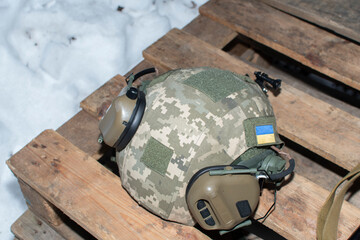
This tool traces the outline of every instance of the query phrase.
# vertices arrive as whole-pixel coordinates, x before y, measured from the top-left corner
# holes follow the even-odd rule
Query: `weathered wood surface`
[[[56,208],[52,204],[42,197],[39,193],[35,191],[27,184],[20,179],[18,181],[22,192],[28,206],[30,210],[36,214],[38,216],[45,220],[50,224],[54,226],[59,226],[62,222],[62,221]]]
[[[360,48],[357,44],[341,38],[302,20],[298,19],[258,1],[234,0],[212,0],[200,7],[200,13],[252,39],[294,59],[302,64],[318,71],[328,76],[346,84],[356,89],[360,90]]]
[[[98,120],[93,116],[83,110],[82,110],[61,126],[57,130],[57,132],[67,139],[73,144],[92,157],[98,159],[103,155],[105,151],[110,149],[101,144],[97,141],[100,134],[100,131],[98,125]],[[94,106],[94,102],[92,106]]]
[[[70,143],[70,142],[54,131],[48,130],[42,133],[8,161],[8,165],[15,175],[30,186],[95,237],[101,239],[208,239],[206,235],[191,227],[164,221],[140,207],[128,194],[122,187],[118,177],[110,172],[95,160]]]
[[[237,32],[229,28],[225,27],[221,24],[201,15],[200,15],[182,29],[184,31],[193,35],[202,40],[206,42],[211,42],[211,44],[218,48],[222,48],[234,39],[238,35]]]
[[[94,238],[89,234],[83,233],[79,234],[73,226],[71,227],[64,223],[57,226],[52,225],[48,225],[47,223],[37,216],[32,212],[32,211],[28,210],[12,225],[11,230],[13,232],[17,239],[24,240],[85,240],[89,240]]]
[[[261,0],[269,5],[303,19],[329,29],[353,40],[360,42],[360,2],[357,0],[323,0],[319,1],[307,0]]]
[[[316,239],[316,230],[317,216],[329,193],[328,191],[310,181],[297,173],[288,183],[288,184],[281,188],[277,195],[276,209],[263,224],[288,239]],[[360,221],[360,209],[345,201],[341,211],[338,230],[337,239],[348,239],[354,231],[358,228]],[[273,202],[273,194],[266,190],[264,190],[262,194],[256,216],[260,217],[264,215],[271,206]]]
[[[352,115],[319,100],[284,83],[280,94],[276,97],[271,94],[268,95],[273,106],[278,123],[278,131],[283,135],[346,169],[351,169],[359,162],[360,150],[360,120]],[[196,38],[180,30],[174,29],[143,52],[144,58],[156,65],[168,69],[205,66],[217,67],[239,73],[252,75],[254,71],[260,70],[238,59],[233,57],[219,49]]]
[[[288,85],[283,85],[284,90],[278,96],[268,95],[273,106],[277,120],[279,132],[295,142],[307,148],[323,157],[344,168],[349,170],[356,166],[360,161],[359,155],[360,147],[360,119],[329,104],[311,96],[299,90]]]
[[[126,86],[125,77],[117,75],[111,79],[98,89],[91,94],[85,99],[80,103],[81,108],[96,118],[99,119],[104,115],[108,107],[111,103],[114,98],[119,94],[121,89]],[[101,105],[95,105],[92,103],[98,103],[101,102]]]
[[[57,240],[65,240],[65,238],[64,238],[51,228],[44,222],[38,218],[29,210],[28,210],[12,225],[11,229],[17,239],[24,240],[50,240],[48,239]]]
[[[88,240],[92,239],[91,235],[86,233],[82,235],[75,231],[75,230],[64,223],[60,224],[61,225],[55,226],[51,225],[51,227],[44,221],[38,217],[32,212],[28,209],[22,216],[17,219],[15,223],[11,227],[11,231],[15,234],[16,239],[25,240],[50,240],[48,239],[55,240],[84,240],[84,239]]]

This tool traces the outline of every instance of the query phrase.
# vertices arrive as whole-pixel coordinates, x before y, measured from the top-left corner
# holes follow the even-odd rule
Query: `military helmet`
[[[283,144],[276,130],[276,123],[272,107],[262,89],[249,77],[218,69],[204,67],[198,68],[173,70],[154,78],[146,88],[146,107],[142,110],[138,126],[125,147],[115,154],[123,186],[136,201],[150,211],[165,219],[193,226],[197,222],[205,229],[230,229],[243,221],[253,213],[258,203],[260,191],[258,180],[260,176],[275,181],[280,179],[294,169],[284,171],[285,162],[270,146],[281,148]],[[105,115],[106,124],[99,123],[102,134],[105,125],[112,125]],[[113,136],[110,145],[115,145]],[[111,109],[109,115],[115,116]],[[116,122],[112,116],[112,122]]]

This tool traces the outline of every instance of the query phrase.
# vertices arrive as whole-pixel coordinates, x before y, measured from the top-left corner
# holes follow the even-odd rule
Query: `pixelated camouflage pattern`
[[[194,221],[188,210],[185,197],[186,187],[191,177],[199,170],[208,166],[230,164],[250,147],[246,145],[243,123],[244,119],[266,116],[273,116],[273,110],[266,97],[254,81],[247,77],[237,75],[224,70],[224,74],[230,74],[239,80],[245,82],[244,88],[227,96],[218,102],[214,102],[202,92],[183,83],[189,77],[200,72],[209,70],[209,68],[196,68],[192,69],[179,69],[155,79],[155,84],[151,84],[147,89],[146,100],[147,104],[143,119],[135,135],[127,147],[122,151],[117,153],[117,161],[123,186],[140,204],[152,212],[166,219],[194,226]],[[173,155],[168,165],[166,173],[162,175],[150,169],[140,160],[147,142],[152,137],[167,147],[173,150]]]

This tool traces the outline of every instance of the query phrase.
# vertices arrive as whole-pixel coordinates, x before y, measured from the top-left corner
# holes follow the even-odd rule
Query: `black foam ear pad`
[[[127,91],[131,91],[131,95],[134,96],[134,90],[138,91],[137,95],[137,99],[135,107],[129,120],[126,124],[126,127],[117,141],[114,146],[115,147],[117,151],[119,151],[123,150],[130,141],[136,132],[140,124],[145,111],[146,105],[146,100],[144,92],[140,91],[135,88],[131,88]]]

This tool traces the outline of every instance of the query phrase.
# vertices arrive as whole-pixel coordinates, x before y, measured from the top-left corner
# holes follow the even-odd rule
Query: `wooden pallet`
[[[287,239],[315,239],[317,215],[329,192],[339,179],[360,161],[360,109],[347,104],[304,83],[291,73],[279,70],[266,57],[267,53],[290,58],[289,63],[299,62],[305,67],[360,90],[359,45],[341,38],[315,26],[269,6],[262,2],[237,0],[209,1],[200,8],[201,15],[181,30],[173,29],[143,52],[145,59],[129,72],[136,72],[151,66],[156,66],[160,73],[172,69],[189,67],[210,66],[252,76],[254,71],[263,71],[274,77],[283,79],[282,92],[278,95],[268,94],[278,120],[278,130],[287,144],[286,151],[290,152],[297,161],[296,173],[278,193],[276,209],[263,224]],[[81,102],[82,110],[57,130],[46,130],[13,156],[7,163],[18,179],[29,208],[11,227],[17,239],[202,239],[217,238],[217,234],[201,231],[195,228],[165,221],[153,215],[138,205],[122,187],[119,177],[101,164],[111,150],[96,141],[99,135],[98,121],[125,84],[125,77],[117,75]],[[344,203],[339,222],[338,239],[346,239],[351,236],[360,224],[360,193],[353,193]],[[263,216],[273,202],[273,193],[264,189],[255,217]],[[226,239],[237,239],[231,233]],[[151,75],[143,77],[150,79],[155,76]],[[261,229],[247,229],[256,232]]]

